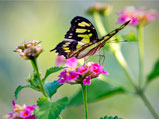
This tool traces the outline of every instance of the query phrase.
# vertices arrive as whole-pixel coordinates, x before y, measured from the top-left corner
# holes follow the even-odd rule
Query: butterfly
[[[59,43],[59,44],[53,49],[49,51],[53,51],[55,50],[58,55],[60,56],[62,55],[67,59],[74,57],[75,57],[78,59],[84,58],[91,55],[95,55],[103,46],[104,48],[105,43],[113,36],[126,26],[130,21],[128,21],[123,24],[118,28],[114,30],[106,35],[99,39],[98,36],[97,32],[95,28],[91,22],[85,18],[80,16],[77,16],[73,18],[71,22],[71,26],[67,33],[66,32],[65,38],[69,40],[65,40]]]

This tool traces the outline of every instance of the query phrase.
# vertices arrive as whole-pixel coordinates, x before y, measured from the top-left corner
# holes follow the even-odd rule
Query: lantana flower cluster
[[[17,47],[15,51],[19,53],[19,55],[25,59],[25,60],[32,59],[36,58],[42,51],[42,48],[40,44],[39,45],[39,41],[33,40],[34,41],[30,41],[22,44]]]
[[[8,113],[8,115],[6,115],[2,118],[5,119],[36,119],[34,112],[35,108],[38,108],[38,106],[34,105],[30,106],[26,106],[26,105],[21,106],[15,103],[14,99],[12,102],[13,104],[12,112]]]
[[[140,24],[144,24],[148,23],[152,21],[156,18],[156,12],[153,10],[146,11],[145,9],[137,8],[136,8],[132,6],[127,6],[129,7],[126,7],[122,10],[118,12],[118,23],[123,23],[129,20],[131,20],[130,23],[132,26],[138,26]]]
[[[61,84],[65,83],[74,84],[79,84],[83,83],[85,85],[90,85],[91,83],[91,79],[98,77],[101,73],[102,74],[108,75],[108,72],[105,72],[103,68],[104,67],[98,64],[99,63],[88,62],[84,64],[84,65],[76,67],[70,67],[66,68],[62,71],[58,77],[60,78],[57,81]]]

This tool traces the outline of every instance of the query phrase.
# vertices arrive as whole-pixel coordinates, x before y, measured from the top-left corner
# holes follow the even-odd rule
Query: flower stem
[[[122,68],[129,80],[133,87],[136,89],[136,86],[131,75],[130,74],[128,66],[120,50],[120,48],[119,44],[111,44],[111,45],[110,47],[113,52],[113,54],[116,58],[118,62]],[[103,24],[98,13],[95,12],[93,15],[95,20],[95,22],[100,34],[103,36],[106,34],[107,34],[107,32],[103,26]],[[109,23],[106,23],[106,25],[107,26],[110,26],[108,25],[107,24]],[[109,31],[108,27],[107,28],[108,32]],[[106,15],[105,14],[105,19],[106,19]],[[108,19],[106,20],[107,22],[108,20]]]
[[[62,119],[59,115],[57,118],[58,119]]]
[[[85,119],[87,119],[87,111],[88,113],[87,108],[87,86],[82,84],[81,83],[83,95],[83,99],[85,107]]]
[[[144,77],[144,48],[143,39],[142,26],[139,25],[138,28],[138,37],[139,41],[140,53],[140,58],[141,70],[139,71],[141,71],[140,75],[141,73],[139,80],[139,87],[137,87],[133,80],[134,79],[130,73],[128,66],[121,52],[120,47],[118,44],[112,44],[110,47],[112,51],[118,62],[122,68],[124,72],[128,78],[130,82],[135,89],[135,90],[140,97],[155,119],[159,119],[158,115],[157,114],[148,100],[145,96],[143,90],[139,91],[140,89],[141,84]],[[105,29],[103,30],[105,31],[101,31],[104,29],[100,26],[103,26],[102,23],[101,19],[97,18],[100,17],[98,13],[96,13],[95,15],[94,13],[94,18],[97,26],[101,35],[103,36],[107,33]],[[99,23],[99,27],[98,25]],[[107,26],[107,23],[106,24]]]
[[[93,15],[96,25],[101,36],[103,36],[107,34],[107,33],[101,21],[100,15],[96,12],[94,12]]]
[[[136,85],[133,80],[132,75],[130,75],[130,72],[127,64],[122,54],[120,48],[119,50],[115,50],[113,53],[116,58],[118,62],[122,68],[125,74],[129,80],[129,81],[135,90],[136,89],[137,89]]]
[[[152,106],[147,98],[144,94],[142,90],[139,94],[138,92],[138,94],[144,103],[145,105],[151,113],[153,115],[154,119],[159,119],[159,117]]]
[[[140,67],[139,80],[139,86],[140,88],[142,84],[142,80],[144,79],[144,49],[143,36],[143,29],[142,25],[139,25],[137,28],[137,34],[139,43],[139,47],[140,59]]]
[[[40,85],[41,91],[45,97],[49,97],[48,96],[44,88],[44,86],[40,77],[39,70],[38,68],[36,59],[32,59],[31,62],[34,70],[36,71],[38,79]]]
[[[109,32],[110,32],[110,28],[109,24],[108,15],[107,14],[103,15],[105,16],[106,27],[106,31]]]

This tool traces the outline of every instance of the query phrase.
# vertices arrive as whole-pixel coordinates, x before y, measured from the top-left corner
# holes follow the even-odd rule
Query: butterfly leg
[[[105,53],[103,48],[103,53],[101,54],[97,54],[98,57],[99,55],[99,64],[102,65],[104,64],[105,58]]]

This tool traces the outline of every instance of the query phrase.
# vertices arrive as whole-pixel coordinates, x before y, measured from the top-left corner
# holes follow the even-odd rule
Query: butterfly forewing
[[[96,30],[90,21],[82,17],[78,16],[74,18],[73,19],[71,22],[71,26],[68,32],[66,33],[65,38],[70,39],[71,39],[75,40],[80,41],[80,42],[85,44],[93,41],[98,40],[98,36]]]
[[[110,38],[116,34],[126,26],[130,21],[128,21],[126,22],[116,29],[109,33],[105,36],[100,39],[99,39],[96,41],[91,42],[84,45],[76,50],[72,53],[71,53],[69,57],[75,57],[79,59],[83,58],[87,56],[96,54],[96,52],[98,52],[105,44]]]

